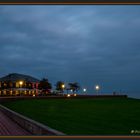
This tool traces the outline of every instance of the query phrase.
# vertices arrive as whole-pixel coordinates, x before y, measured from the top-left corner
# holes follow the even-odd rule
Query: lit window
[[[20,87],[19,86],[19,83],[17,81],[16,83],[16,88]]]
[[[4,90],[4,95],[6,95],[6,90]]]
[[[16,89],[16,95],[19,93]]]

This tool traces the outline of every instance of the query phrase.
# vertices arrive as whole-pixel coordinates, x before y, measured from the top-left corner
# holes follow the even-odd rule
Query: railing
[[[49,127],[33,120],[22,115],[7,108],[1,105],[0,106],[0,111],[1,111],[11,119],[23,128],[31,133],[31,134],[36,135],[65,135],[65,134]]]

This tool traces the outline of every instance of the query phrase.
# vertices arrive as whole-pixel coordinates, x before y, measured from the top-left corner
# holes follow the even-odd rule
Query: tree
[[[76,82],[74,83],[70,83],[68,84],[70,88],[68,88],[74,92],[77,92],[80,88],[79,84]]]
[[[64,82],[60,81],[58,81],[55,86],[56,86],[56,90],[61,91],[59,92],[63,92],[65,87]]]
[[[38,88],[44,92],[50,93],[52,88],[51,82],[50,84],[48,80],[49,79],[43,78],[39,83]]]

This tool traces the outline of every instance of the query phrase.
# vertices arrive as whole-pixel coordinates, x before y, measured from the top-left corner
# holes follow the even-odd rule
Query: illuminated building
[[[39,90],[38,89],[39,80],[31,76],[22,74],[14,73],[12,73],[10,74],[0,78],[0,96],[7,96],[5,95],[14,96],[20,96],[25,95],[27,96],[38,95]]]

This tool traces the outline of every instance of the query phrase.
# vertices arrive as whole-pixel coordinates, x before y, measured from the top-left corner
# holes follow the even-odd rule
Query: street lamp
[[[23,81],[19,81],[20,89],[22,87],[23,83]],[[20,90],[20,94],[21,96],[21,92]]]
[[[86,93],[87,89],[85,88],[84,87],[83,92]]]
[[[96,85],[95,88],[97,92],[97,95],[100,88],[99,85]]]
[[[63,90],[65,87],[65,85],[63,83],[62,86]]]
[[[62,87],[64,93],[65,84],[62,84]]]

